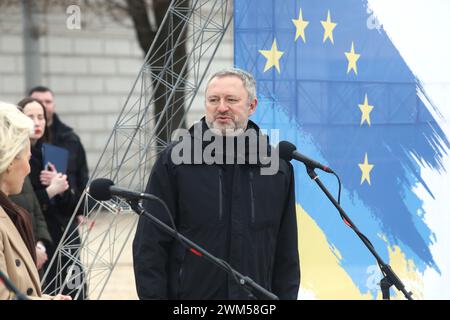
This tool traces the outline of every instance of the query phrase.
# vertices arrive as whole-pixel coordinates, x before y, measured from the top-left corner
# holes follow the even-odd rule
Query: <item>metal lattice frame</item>
[[[229,11],[232,0],[191,0],[191,5],[186,9],[185,0],[173,0],[169,8],[130,93],[120,113],[102,154],[91,176],[91,180],[104,177],[113,180],[115,184],[139,191],[144,191],[152,165],[164,145],[164,141],[158,141],[159,132],[155,129],[171,131],[173,129],[162,123],[163,119],[170,119],[176,111],[168,107],[173,101],[174,93],[184,89],[185,117],[192,104],[202,82],[220,44],[232,20],[232,16]],[[124,216],[135,215],[126,203],[116,198],[106,202],[99,202],[90,197],[88,189],[83,194],[84,201],[80,201],[75,212],[84,203],[83,213],[91,222],[79,228],[81,247],[73,244],[73,236],[67,229],[50,264],[57,264],[58,270],[64,267],[61,262],[67,260],[75,275],[81,260],[84,272],[84,281],[88,288],[87,296],[91,299],[99,299],[124,248],[133,233],[138,218],[129,219],[130,223],[117,227]],[[187,48],[186,59],[182,67],[182,72],[177,74],[172,68],[175,50],[182,45],[184,40]],[[154,102],[161,98],[154,95],[158,86],[164,86],[168,101],[159,115],[154,115]],[[57,278],[47,282],[47,286],[55,282],[69,286],[74,294],[79,295],[84,283],[77,283],[69,274],[66,279]],[[100,217],[108,224],[101,232],[91,233],[93,224]],[[161,32],[165,24],[174,36],[162,40]],[[165,52],[164,56],[156,56],[161,53],[160,48],[164,48]],[[184,39],[181,34],[188,31]],[[173,81],[165,81],[169,76]],[[74,212],[71,222],[76,218]],[[183,77],[178,74],[188,75]]]

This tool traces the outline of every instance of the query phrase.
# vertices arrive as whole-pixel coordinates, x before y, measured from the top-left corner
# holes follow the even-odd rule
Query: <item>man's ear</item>
[[[249,108],[248,116],[250,116],[255,112],[257,105],[258,102],[256,98],[250,103]]]

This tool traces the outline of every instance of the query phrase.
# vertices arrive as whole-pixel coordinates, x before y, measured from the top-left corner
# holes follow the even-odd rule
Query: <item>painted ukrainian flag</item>
[[[279,139],[291,141],[303,153],[333,168],[344,183],[341,204],[358,228],[366,235],[385,262],[389,263],[415,298],[450,298],[448,285],[450,253],[447,241],[450,228],[450,191],[449,162],[449,125],[442,115],[450,108],[450,93],[441,105],[433,102],[423,84],[406,62],[384,25],[380,25],[368,0],[235,0],[234,17],[235,65],[251,72],[257,79],[259,106],[253,119],[265,129],[280,128]],[[336,299],[373,299],[382,297],[379,285],[381,274],[374,258],[355,234],[341,220],[339,214],[313,181],[307,176],[303,164],[295,164],[302,280],[299,298]],[[396,24],[396,30],[425,21],[408,21],[407,14],[414,4],[433,6],[436,1],[402,1],[405,17]],[[337,183],[334,177],[317,171],[323,182],[337,198]],[[391,289],[392,297],[403,298],[403,294]],[[379,1],[384,3],[384,7],[395,6],[391,1]],[[438,47],[430,48],[430,61]],[[450,91],[448,71],[446,92]],[[440,2],[443,7],[450,8],[448,3]]]

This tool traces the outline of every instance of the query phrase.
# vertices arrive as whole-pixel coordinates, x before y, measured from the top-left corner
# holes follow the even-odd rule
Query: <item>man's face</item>
[[[230,135],[237,134],[246,129],[249,116],[253,114],[256,108],[257,100],[249,101],[249,97],[241,79],[235,76],[214,77],[210,82],[206,90],[206,120],[210,128],[219,130],[224,135]]]
[[[55,109],[54,101],[52,93],[50,91],[46,91],[44,92],[33,92],[31,96],[31,97],[36,99],[41,102],[44,106],[46,110],[47,116],[47,126],[51,125],[53,121],[53,116]]]

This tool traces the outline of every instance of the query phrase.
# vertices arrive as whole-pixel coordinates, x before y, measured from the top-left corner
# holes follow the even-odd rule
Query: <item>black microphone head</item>
[[[99,201],[105,201],[111,199],[112,195],[111,194],[110,187],[114,185],[113,181],[104,178],[100,178],[92,181],[89,187],[89,194],[95,199]]]
[[[279,157],[287,161],[291,161],[293,157],[293,152],[296,151],[296,146],[293,144],[287,141],[281,141],[278,145]]]

